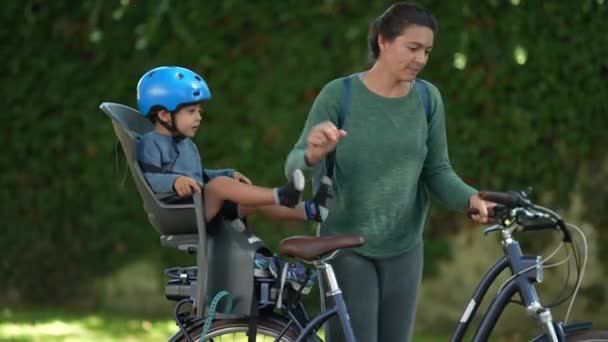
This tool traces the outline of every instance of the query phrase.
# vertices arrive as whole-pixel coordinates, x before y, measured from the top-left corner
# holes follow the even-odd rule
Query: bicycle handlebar
[[[489,211],[489,216],[500,221],[501,225],[506,227],[515,222],[520,226],[522,231],[553,229],[557,229],[561,231],[563,235],[563,242],[572,242],[571,234],[564,221],[559,215],[548,209],[533,204],[529,199],[526,192],[522,191],[497,192],[485,191],[481,191],[479,194],[482,199],[493,202],[498,204],[493,209]],[[466,213],[470,216],[479,213],[475,208],[469,208]]]
[[[527,194],[523,192],[510,191],[508,192],[500,192],[482,191],[478,194],[482,199],[503,205],[509,208],[522,207],[526,207],[532,204],[528,198],[527,199]]]

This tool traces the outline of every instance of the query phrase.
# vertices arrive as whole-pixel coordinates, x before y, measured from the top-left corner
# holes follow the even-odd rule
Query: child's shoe
[[[306,201],[304,206],[307,219],[313,221],[324,222],[327,217],[329,213],[328,209],[327,204],[328,199],[332,198],[330,191],[332,186],[332,181],[328,177],[324,176],[321,180],[317,191],[311,201]]]
[[[268,257],[260,253],[255,253],[254,260],[254,275],[255,277],[259,277],[266,278],[271,276],[271,274],[269,270],[269,259],[272,257]]]
[[[275,200],[277,204],[284,206],[293,208],[299,203],[301,194],[304,189],[305,183],[305,179],[303,174],[300,169],[296,169],[293,174],[291,179],[283,187],[275,189]]]
[[[304,286],[301,292],[303,294],[309,294],[316,281],[316,273],[313,273],[309,278],[305,267],[300,262],[290,263],[284,262],[280,256],[274,256],[270,258],[269,269],[271,274],[276,278],[280,280],[283,278],[283,272],[286,272],[285,280],[291,285],[294,290],[298,291]]]
[[[322,206],[317,203],[313,200],[304,202],[304,207],[306,218],[309,221],[324,222],[328,215],[329,211],[326,207]]]

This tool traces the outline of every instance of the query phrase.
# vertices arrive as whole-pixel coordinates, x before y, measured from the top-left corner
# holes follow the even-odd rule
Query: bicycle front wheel
[[[190,337],[192,341],[206,341],[220,342],[224,341],[243,342],[248,342],[247,332],[249,327],[247,319],[227,319],[225,320],[217,320],[212,323],[205,337],[201,340],[201,335],[204,322],[202,321],[198,323],[188,330]],[[262,342],[267,341],[274,341],[278,336],[287,323],[284,319],[272,316],[261,316],[257,318],[257,330],[256,341]],[[297,338],[298,334],[292,327],[281,337],[281,342],[295,342]],[[169,341],[184,342],[188,341],[180,331]]]
[[[567,342],[608,342],[608,331],[604,330],[585,330],[569,333],[567,333],[565,340]],[[552,340],[545,334],[533,340],[535,342],[548,342]]]
[[[604,330],[592,330],[590,331],[583,331],[570,334],[566,335],[566,341],[569,342],[608,342],[608,331]]]

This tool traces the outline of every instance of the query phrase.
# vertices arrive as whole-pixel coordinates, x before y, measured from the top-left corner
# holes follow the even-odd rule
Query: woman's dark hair
[[[380,54],[380,49],[378,43],[378,35],[382,35],[385,39],[392,40],[401,35],[404,30],[411,25],[415,25],[427,27],[436,33],[438,26],[437,21],[431,13],[419,5],[413,3],[403,2],[392,4],[382,15],[379,16],[371,23],[368,38],[368,47],[371,60],[376,60]]]

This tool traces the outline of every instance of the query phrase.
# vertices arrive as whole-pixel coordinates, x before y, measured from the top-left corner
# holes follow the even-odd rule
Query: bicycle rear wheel
[[[202,341],[211,341],[215,342],[230,341],[247,342],[248,321],[245,319],[226,319],[224,320],[217,320],[212,323],[206,335]],[[267,341],[274,341],[279,335],[287,322],[282,318],[275,316],[265,315],[257,318],[257,330],[256,341],[262,342]],[[201,321],[188,330],[192,341],[200,341],[204,321]],[[291,327],[282,337],[280,341],[285,342],[295,342],[299,333]],[[180,331],[169,340],[175,342],[184,342],[188,341],[182,333]]]

